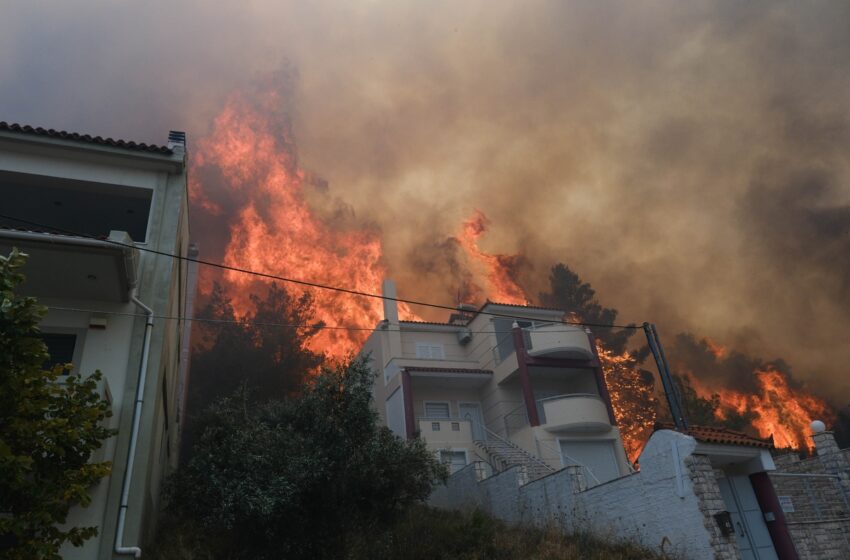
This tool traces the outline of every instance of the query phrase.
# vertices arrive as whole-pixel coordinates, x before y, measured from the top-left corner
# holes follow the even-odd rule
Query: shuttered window
[[[429,418],[437,418],[446,419],[450,417],[449,403],[445,402],[425,402],[425,416]]]
[[[423,359],[444,360],[444,354],[443,345],[439,344],[423,343],[416,343],[416,354],[417,358]]]

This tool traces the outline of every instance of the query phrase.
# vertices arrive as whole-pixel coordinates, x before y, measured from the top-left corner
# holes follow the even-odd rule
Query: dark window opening
[[[50,356],[41,366],[45,369],[50,369],[59,364],[73,363],[73,360],[77,337],[76,334],[42,333],[41,338],[46,345]]]

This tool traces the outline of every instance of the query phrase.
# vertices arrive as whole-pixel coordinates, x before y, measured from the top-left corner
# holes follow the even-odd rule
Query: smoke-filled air
[[[221,3],[156,1],[141,6],[79,2],[30,7],[0,21],[0,102],[5,120],[160,143],[169,128],[188,131],[193,235],[204,260],[376,294],[384,277],[396,280],[400,297],[452,306],[460,302],[546,303],[552,266],[562,262],[592,286],[601,305],[618,310],[618,323],[656,323],[674,369],[701,414],[773,439],[779,447],[808,448],[807,425],[814,419],[834,420],[850,398],[850,102],[850,7],[847,3],[749,2],[282,2]],[[599,343],[617,414],[633,424],[622,426],[627,448],[633,459],[654,422],[665,415],[639,333],[618,348]],[[317,319],[328,325],[370,329],[382,318],[381,301],[312,289]],[[240,314],[268,281],[243,274],[203,271],[201,294],[220,282]],[[338,357],[357,350],[369,331],[325,329],[309,341],[312,350]],[[402,318],[444,321],[448,312],[402,305]],[[82,32],[103,22],[102,36]]]

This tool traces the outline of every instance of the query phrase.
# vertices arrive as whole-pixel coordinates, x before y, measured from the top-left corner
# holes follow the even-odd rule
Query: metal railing
[[[482,427],[485,433],[491,441],[496,441],[506,446],[510,447],[513,451],[518,452],[530,463],[551,472],[555,472],[555,469],[553,468],[547,463],[526,450],[520,447],[514,443],[500,436],[485,426]],[[504,467],[506,468],[512,465],[505,464]]]

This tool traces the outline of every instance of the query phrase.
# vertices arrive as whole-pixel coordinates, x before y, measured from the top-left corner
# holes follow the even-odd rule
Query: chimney
[[[395,282],[389,279],[385,279],[382,284],[382,295],[386,298],[393,298],[383,300],[384,319],[391,325],[397,325],[399,321],[398,310],[398,305],[396,299],[397,295]]]
[[[383,362],[384,369],[393,358],[402,358],[402,349],[401,336],[398,311],[398,303],[394,300],[397,296],[395,283],[391,280],[385,279],[382,284],[382,295],[386,298],[393,298],[391,299],[383,299],[384,319],[386,322],[386,331],[387,335],[384,339],[384,345],[382,351],[384,357]]]

